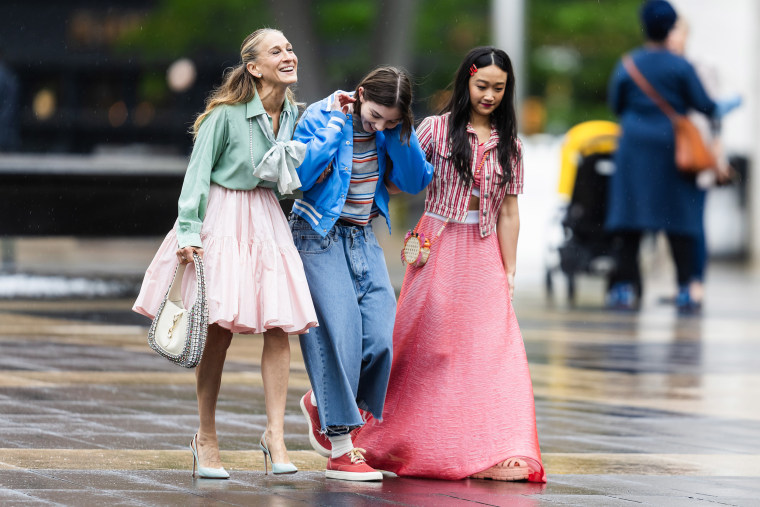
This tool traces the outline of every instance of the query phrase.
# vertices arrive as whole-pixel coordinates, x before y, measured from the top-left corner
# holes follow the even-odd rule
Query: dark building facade
[[[15,73],[19,84],[18,151],[29,153],[92,153],[101,149],[118,150],[121,146],[132,150],[184,155],[190,151],[192,141],[188,130],[211,88],[219,83],[223,69],[237,62],[238,55],[213,53],[189,55],[178,68],[181,82],[173,88],[167,80],[167,71],[180,56],[171,59],[147,58],[125,43],[125,35],[136,30],[157,5],[155,0],[111,0],[106,2],[94,0],[12,0],[3,2],[0,18],[0,52],[6,65]]]

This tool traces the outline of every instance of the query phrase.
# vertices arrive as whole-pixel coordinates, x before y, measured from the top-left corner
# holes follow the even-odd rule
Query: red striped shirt
[[[449,113],[439,116],[426,117],[416,130],[420,145],[425,152],[427,160],[434,166],[435,171],[433,179],[427,188],[425,210],[463,222],[467,214],[473,183],[465,184],[456,170],[453,163],[448,132]],[[516,138],[516,152],[512,162],[512,177],[506,185],[498,185],[499,179],[496,175],[503,174],[499,161],[497,147],[499,139],[498,132],[492,127],[490,137],[483,147],[486,159],[481,169],[480,178],[480,199],[479,220],[481,237],[485,237],[495,230],[499,211],[506,194],[522,194],[524,180],[522,154],[522,143]],[[478,151],[478,138],[473,128],[468,124],[467,131],[471,143],[472,167],[474,172]]]

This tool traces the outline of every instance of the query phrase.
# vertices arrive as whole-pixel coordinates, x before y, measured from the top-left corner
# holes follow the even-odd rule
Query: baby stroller
[[[614,268],[611,236],[604,231],[607,203],[607,189],[610,175],[615,171],[613,159],[620,133],[620,125],[607,121],[589,121],[578,124],[567,132],[561,151],[562,159],[558,192],[562,201],[555,220],[557,230],[555,245],[550,245],[546,271],[546,288],[548,296],[553,294],[553,273],[560,269],[567,279],[567,296],[571,304],[575,302],[577,274],[585,274],[607,276]]]

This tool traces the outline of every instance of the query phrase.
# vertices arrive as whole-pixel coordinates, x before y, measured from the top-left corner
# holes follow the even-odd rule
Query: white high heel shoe
[[[219,468],[201,467],[197,451],[197,433],[189,445],[193,455],[193,469],[192,474],[195,478],[196,466],[197,463],[198,477],[202,478],[217,479],[227,479],[231,476],[223,467]]]
[[[297,467],[291,463],[274,463],[265,440],[265,434],[262,434],[259,445],[264,455],[265,475],[268,474],[267,467],[267,459],[268,457],[272,467],[273,474],[277,475],[284,474],[292,474],[298,471]]]

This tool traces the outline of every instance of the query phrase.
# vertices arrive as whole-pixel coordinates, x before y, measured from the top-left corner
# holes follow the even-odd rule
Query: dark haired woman
[[[290,224],[294,241],[302,259],[320,325],[302,337],[301,346],[313,390],[302,397],[301,406],[309,424],[311,444],[319,452],[328,458],[326,477],[336,479],[365,481],[382,479],[382,475],[365,464],[361,450],[353,447],[350,432],[364,423],[360,409],[381,418],[392,357],[392,334],[396,302],[382,251],[372,230],[371,220],[381,214],[390,228],[388,207],[389,193],[385,185],[411,193],[420,192],[431,181],[433,168],[426,160],[413,129],[411,108],[412,88],[408,76],[394,67],[380,67],[364,77],[353,93],[338,91],[307,109],[296,128],[294,138],[307,144],[306,157],[298,172],[304,195],[294,203]]]
[[[224,364],[233,333],[264,334],[261,365],[268,425],[259,443],[275,474],[297,472],[296,467],[289,461],[284,441],[284,420],[290,360],[289,334],[299,334],[318,324],[300,258],[295,248],[277,197],[295,192],[299,185],[295,169],[303,157],[305,145],[291,140],[299,109],[289,87],[297,82],[297,58],[290,43],[278,29],[260,29],[247,36],[241,47],[241,62],[227,73],[222,84],[210,95],[204,112],[199,115],[194,124],[195,141],[178,203],[178,220],[173,230],[168,233],[147,271],[134,310],[153,319],[171,281],[177,264],[193,262],[195,253],[204,259],[209,313],[208,336],[203,357],[195,372],[200,425],[190,445],[200,478],[229,478],[221,462],[215,423],[215,414]],[[195,270],[189,272],[181,287],[186,308],[195,300]]]
[[[490,46],[472,49],[456,73],[452,95],[442,115],[425,118],[418,129],[420,143],[436,173],[426,192],[425,213],[417,227],[431,243],[429,258],[423,266],[408,265],[400,296],[394,330],[394,357],[383,421],[371,418],[356,436],[356,445],[366,448],[370,465],[402,475],[445,479],[480,478],[545,482],[538,443],[532,387],[524,345],[512,305],[519,220],[517,198],[523,187],[522,147],[516,135],[513,68],[506,53]]]

